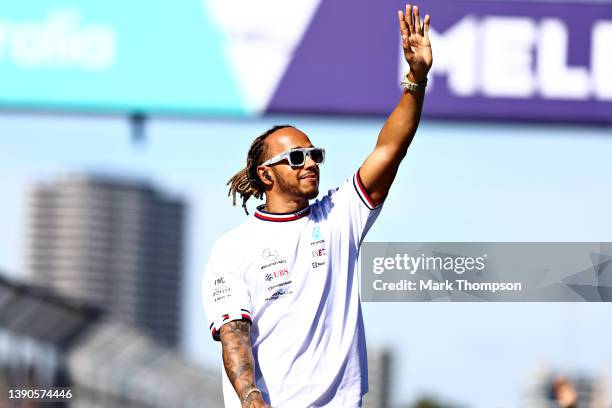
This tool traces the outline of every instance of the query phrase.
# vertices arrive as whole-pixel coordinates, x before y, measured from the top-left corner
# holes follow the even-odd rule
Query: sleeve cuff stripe
[[[225,314],[221,315],[221,317],[210,324],[209,328],[211,332],[213,339],[220,342],[220,327],[227,322],[237,320],[243,319],[252,320],[251,314],[245,309],[241,309],[240,315],[234,314]]]
[[[380,206],[383,203],[374,201],[363,184],[358,170],[355,174],[353,179],[353,183],[356,190],[359,196],[364,203],[368,208],[372,210]]]
[[[364,197],[363,193],[362,195],[356,181],[356,180],[355,176],[353,179],[353,183],[355,190],[357,194],[360,199],[368,209],[373,209],[371,204],[368,201],[366,197]]]

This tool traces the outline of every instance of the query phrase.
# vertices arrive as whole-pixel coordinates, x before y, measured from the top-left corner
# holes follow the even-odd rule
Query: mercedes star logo
[[[270,248],[266,248],[262,253],[262,257],[265,259],[270,261],[276,259],[278,255],[277,251],[274,249]]]

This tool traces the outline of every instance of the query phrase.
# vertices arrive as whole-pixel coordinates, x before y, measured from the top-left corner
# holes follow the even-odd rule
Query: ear
[[[267,186],[272,186],[273,182],[273,176],[271,173],[270,169],[265,166],[258,166],[257,169],[257,173],[262,183]]]

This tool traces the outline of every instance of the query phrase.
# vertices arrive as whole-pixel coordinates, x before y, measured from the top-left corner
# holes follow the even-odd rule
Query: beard
[[[303,198],[310,200],[315,198],[319,195],[319,191],[318,184],[312,188],[305,191],[300,189],[299,185],[293,185],[288,183],[281,177],[277,175],[276,179],[279,189],[282,193],[296,197]]]

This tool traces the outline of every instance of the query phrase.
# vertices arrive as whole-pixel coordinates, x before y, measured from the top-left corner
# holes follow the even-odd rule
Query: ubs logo
[[[287,268],[283,268],[283,269],[278,270],[274,272],[273,273],[274,278],[278,278],[280,277],[289,275],[289,272]]]
[[[262,253],[262,258],[264,258],[266,260],[271,261],[277,258],[278,254],[276,250],[271,248],[266,248]]]
[[[275,279],[290,275],[289,274],[289,272],[288,268],[283,268],[270,273],[266,273],[264,276],[265,281],[269,282]]]

